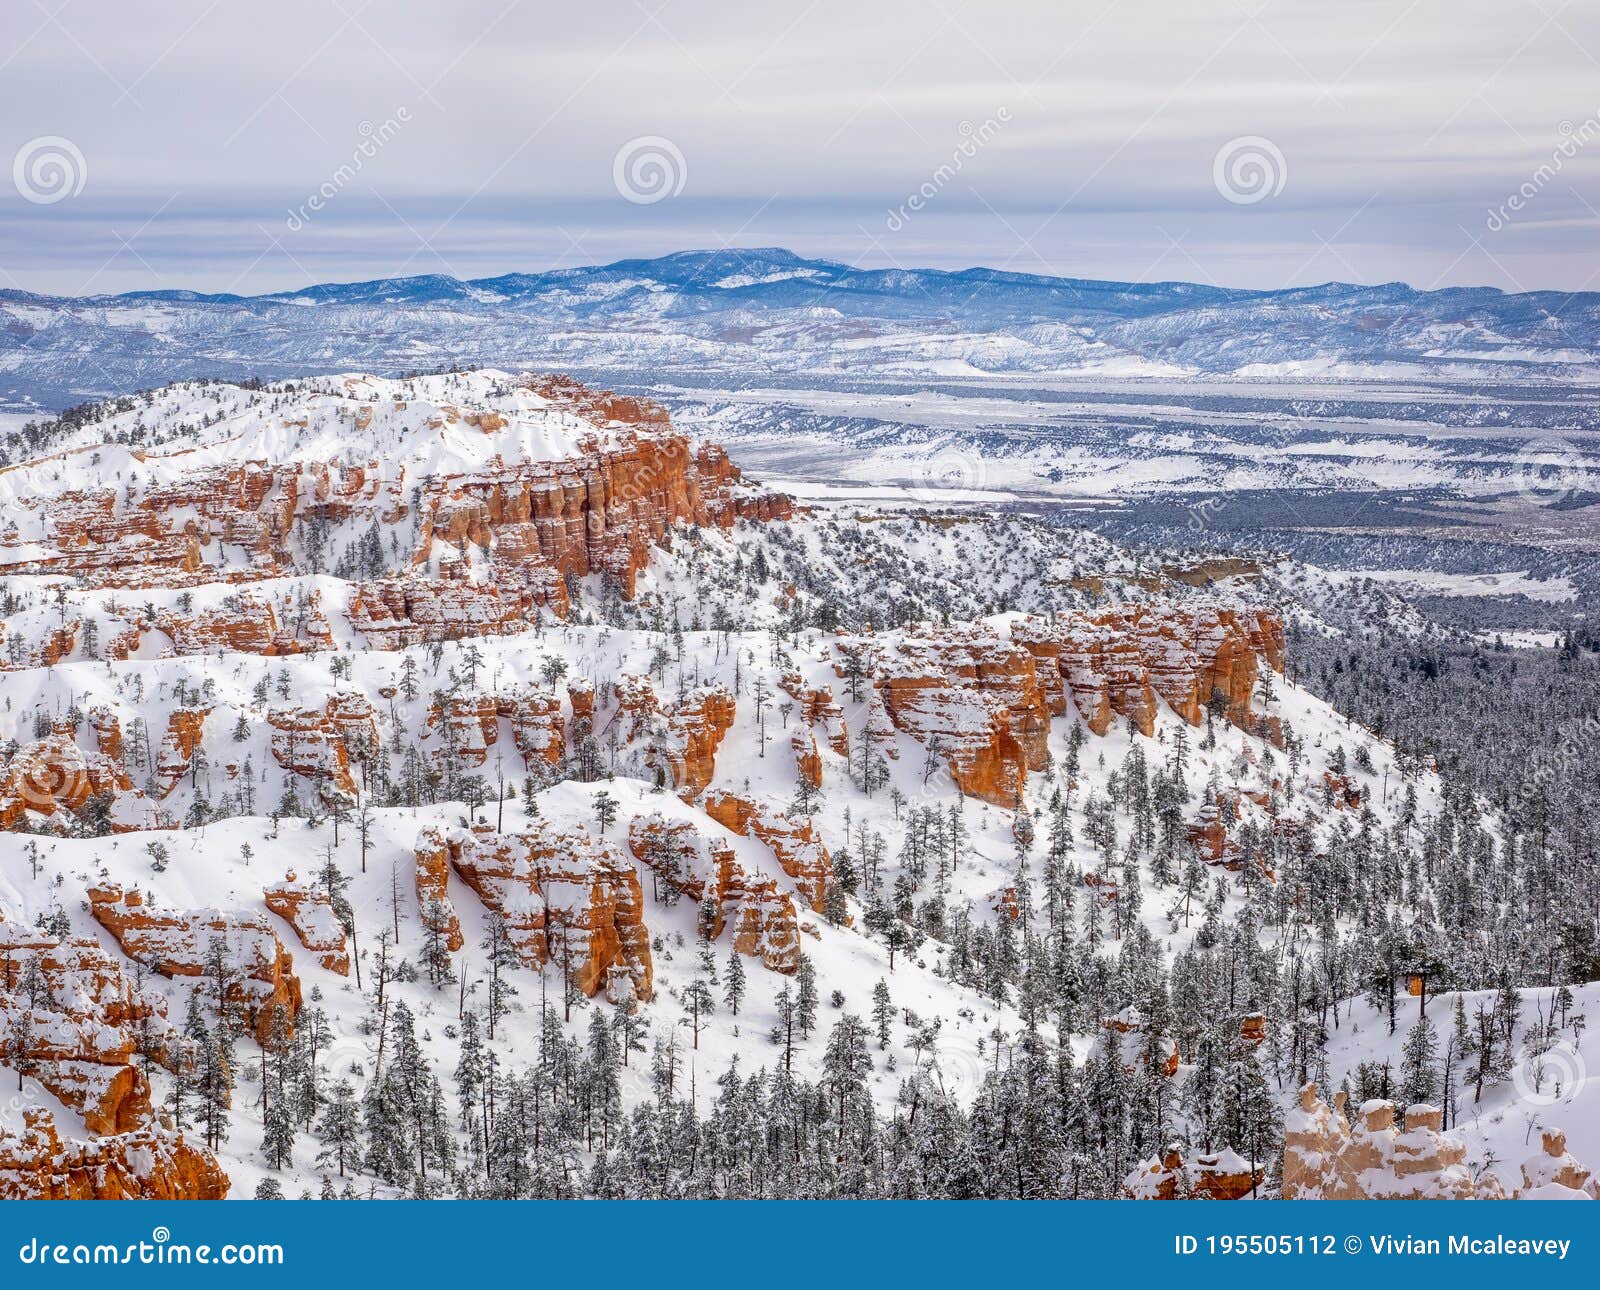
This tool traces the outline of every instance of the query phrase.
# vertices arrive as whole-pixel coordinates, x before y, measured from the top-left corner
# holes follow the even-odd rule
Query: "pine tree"
[[[1437,1034],[1430,1020],[1422,1016],[1408,1033],[1403,1045],[1400,1079],[1400,1097],[1406,1104],[1434,1102],[1438,1095],[1439,1083]]]
[[[880,1049],[887,1048],[891,1033],[891,1025],[894,1014],[894,1010],[887,981],[880,978],[873,991],[873,1007],[872,1014],[879,1043]]]
[[[795,1016],[802,1038],[808,1038],[812,1030],[816,1028],[820,999],[817,984],[815,968],[808,956],[802,955],[796,974],[797,992],[795,1002]]]
[[[317,1156],[319,1164],[335,1163],[341,1178],[345,1177],[347,1168],[354,1165],[358,1157],[361,1125],[361,1109],[352,1086],[347,1080],[341,1079],[334,1084],[331,1094],[324,1103],[321,1116],[315,1127],[315,1133],[323,1149]]]
[[[730,949],[725,970],[724,1000],[732,1015],[737,1016],[747,988],[747,976],[742,963],[742,958],[736,950]]]

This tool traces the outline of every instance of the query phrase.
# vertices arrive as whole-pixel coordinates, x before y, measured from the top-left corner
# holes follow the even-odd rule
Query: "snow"
[[[868,696],[852,701],[835,668],[837,638],[813,629],[785,632],[781,611],[732,575],[754,537],[748,529],[683,537],[640,576],[638,612],[676,604],[692,615],[732,605],[738,628],[725,634],[682,623],[682,664],[656,660],[672,637],[640,616],[618,626],[582,620],[602,592],[599,578],[584,580],[578,622],[533,622],[523,635],[375,653],[347,623],[348,584],[311,573],[250,582],[248,592],[280,605],[317,593],[337,651],[280,658],[241,655],[176,657],[164,632],[152,627],[136,657],[114,664],[76,654],[52,667],[8,671],[1,738],[31,739],[33,715],[110,703],[136,715],[156,743],[180,695],[203,695],[205,768],[160,805],[168,818],[183,818],[196,797],[255,791],[255,813],[159,835],[171,854],[164,872],[153,872],[144,833],[40,840],[41,875],[31,878],[19,835],[0,835],[0,912],[31,924],[62,890],[76,895],[101,878],[145,890],[164,908],[238,910],[267,919],[293,954],[308,996],[319,994],[333,1032],[324,1068],[361,1086],[375,1059],[369,992],[320,966],[282,919],[264,913],[263,887],[333,859],[348,876],[364,970],[370,971],[378,930],[399,923],[402,954],[417,955],[420,918],[411,871],[419,832],[469,824],[461,802],[376,809],[366,856],[349,824],[265,816],[288,783],[273,761],[267,707],[316,707],[351,689],[375,697],[387,747],[432,758],[444,741],[427,723],[435,690],[514,694],[534,684],[547,660],[561,660],[575,689],[595,693],[601,741],[615,718],[609,682],[654,673],[658,695],[709,683],[740,689],[739,715],[717,752],[714,786],[782,804],[794,797],[790,714],[768,707],[764,739],[749,697],[756,676],[774,693],[784,672],[833,688],[854,741],[868,724]],[[138,423],[142,408],[89,428],[71,457],[0,475],[0,499],[16,507],[46,492],[105,478],[149,487],[200,465],[250,459],[361,464],[377,458],[412,482],[434,472],[486,469],[496,460],[562,460],[585,436],[613,434],[531,395],[507,393],[508,373],[484,372],[398,381],[358,375],[310,379],[279,403],[220,387],[182,387],[168,397],[170,443],[154,454],[99,441]],[[862,466],[858,489],[836,483],[804,494],[827,507],[783,529],[780,554],[833,588],[859,581],[861,552],[891,553],[905,589],[939,581],[955,606],[1082,607],[1069,575],[1090,570],[1137,597],[1137,562],[1102,538],[1000,518],[923,522],[889,512],[910,491]],[[802,946],[815,965],[824,998],[821,1026],[796,1056],[802,1074],[816,1074],[837,988],[848,1011],[866,1014],[875,984],[887,982],[896,1008],[942,1024],[930,1048],[897,1020],[886,1052],[874,1047],[873,1094],[884,1108],[916,1064],[935,1064],[941,1083],[967,1103],[999,1062],[1022,1024],[1013,1007],[955,984],[944,971],[947,947],[931,939],[893,963],[881,938],[864,935],[859,903],[850,926],[834,927],[798,900]],[[1210,781],[1270,794],[1275,778],[1301,810],[1339,749],[1367,748],[1372,768],[1349,770],[1381,825],[1393,823],[1407,785],[1393,747],[1351,725],[1303,687],[1277,676],[1263,710],[1290,723],[1306,743],[1296,772],[1262,740],[1222,724],[1207,747],[1163,701],[1150,739],[1120,721],[1083,744],[1075,805],[1102,796],[1134,746],[1164,762],[1183,733],[1191,752],[1185,779],[1192,805]],[[923,746],[900,732],[886,788],[869,795],[855,785],[844,760],[818,739],[826,795],[815,824],[830,850],[857,849],[862,831],[881,835],[891,878],[914,807],[960,808],[970,841],[951,877],[950,905],[992,919],[995,893],[1015,880],[1014,812],[954,794],[947,776],[923,774]],[[738,1017],[719,1006],[694,1042],[678,999],[698,972],[693,901],[670,905],[646,896],[658,996],[643,1008],[655,1036],[678,1044],[698,1107],[710,1105],[715,1078],[736,1056],[745,1072],[778,1060],[768,1036],[782,979],[751,962],[749,998]],[[632,817],[662,815],[729,846],[747,872],[796,888],[760,841],[729,833],[697,807],[653,787],[639,747],[605,747],[607,780],[562,783],[504,804],[504,831],[549,825],[596,832],[600,791],[621,804],[607,840],[623,839]],[[1578,1160],[1600,1162],[1600,1092],[1585,1078],[1495,1086],[1460,1114],[1476,1167],[1496,1169],[1512,1185],[1542,1126],[1561,1123]],[[447,888],[464,933],[462,997],[419,980],[396,981],[436,1070],[453,1070],[460,997],[481,1007],[487,909],[454,873]],[[907,472],[995,414],[992,402],[928,393],[863,396],[848,406],[917,419],[934,431],[921,447],[894,443],[876,460]],[[1570,597],[1571,583],[1515,573],[1461,576],[1405,571],[1341,575],[1299,568],[1318,587],[1365,578],[1398,589]],[[1364,1000],[1343,1000],[1333,1020],[1329,1070],[1335,1088],[1363,1061],[1398,1060],[1404,1034]],[[224,1163],[242,1196],[263,1176],[251,1086],[257,1062],[244,1061]],[[559,975],[514,968],[517,1004],[504,1030],[502,1057],[521,1065],[536,1052],[538,1000],[559,991]],[[7,636],[36,638],[57,612],[50,579],[7,578]],[[1170,960],[1196,943],[1200,919],[1180,925],[1167,894],[1148,887],[1137,918]],[[240,588],[220,583],[126,595],[157,620],[188,596],[190,614],[218,608]],[[1031,776],[1027,803],[1037,807],[1059,786],[1077,716],[1070,706],[1047,734],[1054,769]],[[491,785],[523,778],[509,722],[501,718],[481,774]],[[1199,458],[1166,443],[1128,479],[1188,478]],[[942,492],[944,500],[1001,501],[1008,468],[982,458],[983,478]],[[66,607],[112,628],[108,594],[64,585]],[[458,415],[485,405],[509,410],[509,426],[488,435]],[[653,1096],[644,1057],[635,1057],[622,1086],[629,1104]],[[75,898],[62,902],[75,933],[112,945]],[[950,704],[952,724],[982,729],[990,709],[977,701]],[[1439,809],[1440,782],[1427,772],[1412,780],[1423,816]],[[190,985],[156,978],[149,982],[181,1017]],[[1078,488],[1119,467],[1085,453]],[[1080,830],[1070,858],[1081,871],[1100,862]],[[1002,641],[1017,615],[988,613],[980,621]],[[1581,1071],[1600,1057],[1587,1033],[1573,1054]],[[1598,983],[1576,989],[1578,1012],[1600,1005]],[[580,1036],[595,1002],[576,1010],[569,1031]],[[1072,1037],[1080,1062],[1102,1035]],[[1429,999],[1434,1018],[1448,1018],[1452,996]],[[401,687],[407,662],[417,670],[415,698]],[[813,401],[838,409],[848,397],[817,393]],[[919,635],[879,630],[887,646]],[[310,1183],[316,1172],[302,1159],[295,1180]],[[1225,911],[1237,912],[1241,895],[1230,885]],[[1262,809],[1245,798],[1240,810],[1259,821]],[[1229,1170],[1248,1166],[1224,1151]]]

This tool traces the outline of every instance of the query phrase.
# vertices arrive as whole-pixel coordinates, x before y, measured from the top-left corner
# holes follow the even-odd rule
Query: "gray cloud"
[[[1089,4],[821,3],[778,7],[659,0],[590,6],[487,0],[453,4],[289,1],[264,8],[185,1],[138,7],[106,0],[49,0],[12,9],[13,45],[0,63],[0,151],[8,157],[42,135],[70,139],[88,166],[82,193],[46,206],[0,191],[0,285],[66,293],[160,287],[265,291],[320,280],[421,272],[479,275],[723,243],[772,244],[864,264],[1001,265],[1015,270],[1277,286],[1336,278],[1532,288],[1594,288],[1600,215],[1600,94],[1594,0],[1349,3],[1141,0]],[[682,194],[650,205],[624,201],[612,182],[617,149],[644,135],[668,138],[687,165]],[[1281,190],[1255,204],[1226,201],[1213,180],[1217,150],[1242,135],[1268,139],[1287,167]],[[332,185],[333,193],[296,229],[289,214]]]

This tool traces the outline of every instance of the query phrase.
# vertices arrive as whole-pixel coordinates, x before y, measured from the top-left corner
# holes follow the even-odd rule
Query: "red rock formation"
[[[68,727],[62,727],[47,737],[24,746],[9,763],[0,782],[0,829],[14,829],[31,817],[51,817],[60,811],[77,812],[96,795],[131,799],[119,823],[125,828],[144,824],[142,802],[120,762],[102,752],[84,753]]]
[[[93,940],[54,941],[40,933],[0,919],[0,1033],[8,1037],[7,1061],[82,1115],[87,1129],[94,1134],[124,1133],[144,1122],[150,1114],[149,1088],[134,1059],[141,1039],[164,1060],[179,1041],[166,1019],[165,1002],[158,996],[135,989],[123,972],[121,963]]]
[[[450,861],[449,851],[437,830],[426,830],[419,837],[415,850],[415,880],[419,908],[426,917],[436,918],[439,930],[449,951],[453,953],[463,948],[464,939],[448,893]]]
[[[618,708],[612,719],[625,743],[644,745],[643,765],[657,771],[659,780],[692,796],[704,790],[715,774],[715,752],[734,721],[736,710],[733,694],[724,686],[704,686],[690,691],[681,698],[662,704],[647,676],[624,675],[612,685]]]
[[[80,623],[75,621],[50,628],[34,656],[34,666],[49,668],[69,657],[76,647]]]
[[[595,688],[592,681],[584,677],[574,677],[568,684],[568,693],[574,725],[580,722],[592,723],[595,709]]]
[[[634,856],[649,867],[659,880],[696,902],[704,903],[709,895],[713,917],[710,935],[715,940],[731,922],[733,950],[743,955],[759,958],[768,969],[789,975],[798,969],[800,959],[796,914],[792,898],[779,890],[775,879],[752,876],[738,861],[731,846],[706,838],[687,821],[670,821],[659,815],[635,817],[629,827],[629,846]]]
[[[822,759],[814,736],[809,729],[797,729],[791,736],[791,750],[794,758],[796,778],[800,782],[814,788],[821,788],[823,775]]]
[[[706,795],[703,806],[707,814],[735,834],[756,837],[771,850],[785,873],[798,884],[798,889],[814,910],[821,912],[833,874],[831,858],[810,821],[796,821],[774,806],[728,792],[719,792]]]
[[[1096,1043],[1096,1053],[1114,1052],[1130,1074],[1150,1057],[1149,1021],[1140,1010],[1130,1005],[1114,1016],[1102,1019],[1103,1030]],[[1169,1078],[1178,1071],[1179,1057],[1174,1041],[1163,1033],[1154,1037],[1154,1046],[1161,1056],[1161,1073]]]
[[[94,735],[98,752],[112,759],[120,759],[123,747],[123,736],[118,714],[110,707],[100,705],[89,709],[88,722]]]
[[[352,604],[352,620],[381,643],[394,645],[499,630],[538,604],[565,612],[564,575],[610,572],[628,597],[653,544],[667,545],[677,523],[726,528],[739,519],[782,519],[793,513],[790,499],[753,490],[715,446],[696,447],[674,430],[661,406],[587,389],[565,378],[524,378],[518,383],[534,398],[589,421],[574,456],[508,464],[499,456],[470,474],[411,480],[380,462],[247,461],[182,469],[187,451],[139,456],[170,467],[163,482],[137,482],[40,497],[26,535],[17,524],[0,536],[0,573],[66,573],[100,586],[188,585],[207,581],[256,579],[295,572],[290,537],[304,524],[392,525],[416,510],[419,540],[412,562],[429,565],[472,544],[487,556],[486,588],[452,597],[435,584],[396,580],[365,584]],[[170,621],[180,649],[230,637],[253,652],[279,652],[301,639],[274,629],[270,613],[254,608]],[[493,436],[507,425],[505,415],[491,409],[442,409],[427,429],[465,423]],[[373,406],[339,405],[338,415],[371,425]],[[52,663],[74,646],[65,634],[46,649]]]
[[[1174,1144],[1163,1157],[1149,1159],[1124,1180],[1121,1193],[1127,1198],[1151,1200],[1191,1199],[1236,1200],[1252,1194],[1264,1180],[1266,1172],[1264,1163],[1254,1165],[1232,1150],[1186,1153]]]
[[[1331,771],[1324,771],[1323,778],[1330,801],[1335,808],[1359,809],[1362,802],[1362,789],[1348,776],[1335,774]]]
[[[526,966],[537,969],[553,961],[580,990],[592,996],[604,987],[615,996],[617,974],[630,978],[633,998],[648,1000],[653,993],[653,967],[639,881],[633,866],[608,842],[592,839],[585,829],[561,830],[542,820],[526,833],[500,835],[487,830],[424,830],[417,841],[418,872],[437,870],[442,857],[490,909],[502,915],[510,942]]]
[[[559,391],[556,403],[597,419],[611,434],[611,447],[592,436],[579,455],[561,461],[500,466],[465,477],[426,481],[419,504],[421,526],[416,560],[428,559],[438,543],[451,550],[470,544],[486,552],[498,583],[529,567],[566,574],[608,573],[616,577],[624,597],[632,598],[637,573],[647,562],[652,544],[670,546],[672,530],[680,522],[727,529],[737,518],[782,519],[793,513],[790,499],[752,492],[741,484],[738,471],[716,447],[692,448],[688,440],[670,429],[665,411],[657,405],[584,390],[573,383],[551,378],[558,383],[525,381],[526,387],[543,396],[546,389]]]
[[[204,610],[190,618],[169,610],[157,619],[157,626],[171,638],[175,652],[180,655],[220,652],[238,652],[268,656],[290,655],[333,648],[332,632],[320,611],[318,595],[312,593],[303,621],[292,625],[282,625],[271,603],[259,596],[246,593],[229,596],[221,607]]]
[[[349,976],[350,966],[345,931],[336,914],[327,891],[304,882],[291,869],[282,881],[265,888],[264,897],[267,908],[289,922],[301,944],[316,956],[323,967],[340,975]]]
[[[867,716],[863,734],[868,744],[876,753],[887,761],[898,761],[899,752],[894,724],[890,719],[879,692],[875,688],[869,695],[867,703]]]
[[[666,723],[665,737],[654,744],[674,786],[696,795],[708,786],[715,774],[715,752],[735,719],[736,707],[732,692],[721,686],[707,686],[691,691],[683,698],[667,705],[662,714]]]
[[[167,730],[157,754],[154,778],[157,796],[163,799],[170,795],[190,769],[194,752],[202,740],[204,722],[210,710],[195,708],[178,708],[169,714]]]
[[[318,780],[326,791],[354,796],[356,791],[344,730],[326,708],[278,707],[268,710],[267,720],[272,732],[270,742],[271,750],[278,765],[293,774]],[[335,712],[343,712],[343,701],[339,700]]]
[[[436,756],[453,755],[461,766],[478,769],[488,761],[488,750],[499,743],[499,720],[509,720],[513,740],[526,766],[558,764],[565,753],[565,739],[559,698],[552,692],[536,687],[517,693],[494,695],[475,693],[454,695],[429,707],[428,728],[437,731],[442,747],[435,750]]]
[[[894,727],[942,750],[951,778],[963,792],[1008,808],[1020,802],[1028,771],[1042,769],[1046,762],[1050,712],[1046,696],[1039,684],[1034,656],[979,623],[931,630],[919,635],[902,634],[890,645],[862,641],[854,645],[873,652],[873,680]]]
[[[167,977],[203,977],[213,942],[220,940],[230,975],[226,997],[230,1006],[238,1007],[261,1041],[269,1038],[274,1015],[280,1011],[291,1024],[301,1007],[301,985],[293,970],[293,960],[263,916],[219,910],[182,911],[146,906],[142,893],[108,885],[89,888],[90,914],[116,938],[124,953]]]
[[[565,754],[565,738],[560,700],[553,691],[534,687],[499,703],[501,715],[509,716],[514,741],[529,768],[537,764],[552,766],[559,764]]]
[[[823,737],[833,752],[848,758],[850,749],[848,731],[842,711],[828,686],[813,687],[807,684],[799,672],[785,674],[780,680],[779,686],[796,701],[798,719],[808,730],[821,725]]]
[[[1140,604],[1092,614],[1069,614],[1050,624],[1038,619],[1021,620],[1012,629],[1012,639],[1026,648],[1041,665],[1042,683],[1055,710],[1065,711],[1065,694],[1070,694],[1088,726],[1097,734],[1105,733],[1114,714],[1126,717],[1146,736],[1153,731],[1157,694],[1190,724],[1199,724],[1214,695],[1228,720],[1244,729],[1257,730],[1262,720],[1252,712],[1251,701],[1260,657],[1278,671],[1284,665],[1282,620],[1262,611],[1206,604],[1195,607]],[[1061,675],[1063,695],[1058,702],[1052,668]]]
[[[513,581],[485,583],[428,578],[416,575],[357,583],[347,610],[350,622],[373,648],[391,650],[417,644],[474,637],[515,634],[525,629],[530,618],[543,606],[564,619],[569,609],[564,581],[552,571],[530,570]]]
[[[1522,1184],[1516,1194],[1518,1199],[1600,1199],[1600,1180],[1596,1180],[1589,1170],[1568,1153],[1565,1133],[1557,1128],[1546,1128],[1541,1133],[1541,1151],[1521,1165]]]
[[[0,1200],[25,1199],[119,1200],[124,1199],[174,1200],[223,1199],[232,1184],[210,1151],[192,1145],[166,1125],[150,1124],[131,1131],[89,1140],[61,1140],[52,1114],[42,1107],[25,1110],[23,1133],[11,1136],[0,1130]]]

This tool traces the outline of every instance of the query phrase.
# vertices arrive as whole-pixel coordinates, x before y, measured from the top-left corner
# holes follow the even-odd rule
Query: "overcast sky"
[[[1600,287],[1600,0],[1114,0],[759,3],[280,0],[265,6],[186,0],[9,0],[0,50],[0,153],[13,158],[12,183],[0,187],[0,285],[69,295],[167,286],[257,293],[324,281],[439,272],[471,277],[699,247],[772,245],[861,265],[991,266],[1092,277],[1274,287],[1331,280],[1568,289]]]

